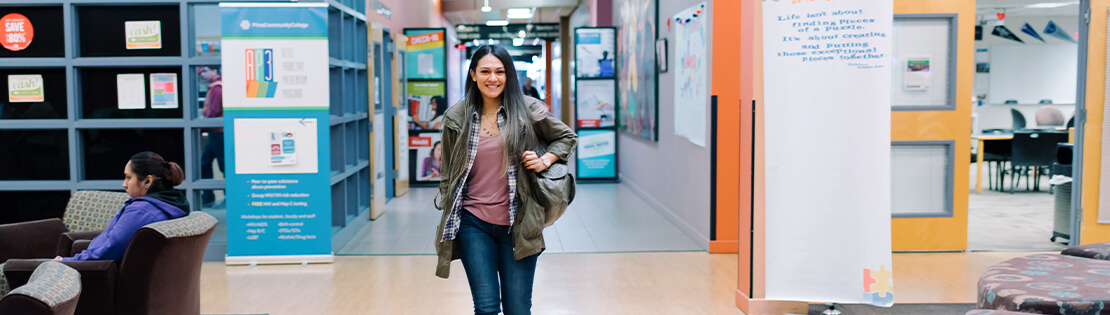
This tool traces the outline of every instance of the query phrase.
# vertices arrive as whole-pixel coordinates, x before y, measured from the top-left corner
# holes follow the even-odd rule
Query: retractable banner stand
[[[228,247],[227,264],[299,263],[332,262],[331,241],[331,217],[328,48],[327,29],[327,4],[265,3],[245,4],[221,2],[224,117],[228,173],[226,177]]]
[[[765,266],[766,300],[858,303],[891,306],[894,295],[891,258],[890,88],[892,47],[892,2],[888,0],[842,0],[838,1],[763,1],[763,25],[765,102],[756,109],[764,113],[766,216]]]

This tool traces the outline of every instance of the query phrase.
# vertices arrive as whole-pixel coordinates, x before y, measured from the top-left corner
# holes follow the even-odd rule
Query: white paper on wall
[[[145,93],[146,88],[143,74],[117,74],[117,86],[118,108],[122,110],[127,109],[146,109],[146,97]]]

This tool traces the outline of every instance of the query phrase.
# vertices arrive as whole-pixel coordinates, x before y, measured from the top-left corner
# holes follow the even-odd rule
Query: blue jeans
[[[217,161],[220,172],[224,172],[225,168],[224,157],[224,132],[208,132],[207,141],[202,151],[201,160],[201,178],[208,179],[213,178],[213,160]],[[212,190],[202,190],[202,203],[206,204],[214,201],[214,195]]]
[[[462,209],[460,228],[456,237],[456,242],[468,280],[474,302],[475,314],[496,314],[500,312],[502,304],[506,315],[530,314],[532,289],[538,254],[519,260],[514,259],[512,237],[508,226],[491,224],[484,221]]]

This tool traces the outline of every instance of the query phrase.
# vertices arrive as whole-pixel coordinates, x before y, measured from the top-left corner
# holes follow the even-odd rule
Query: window
[[[0,180],[69,180],[69,170],[68,132],[64,130],[47,130],[26,129],[22,130],[0,130],[0,153],[0,165],[4,165],[0,170]]]
[[[77,31],[80,57],[127,56],[181,56],[181,34],[179,4],[172,5],[144,6],[76,6],[76,11],[78,26]],[[128,22],[131,22],[132,32],[128,33]]]
[[[87,68],[79,70],[80,96],[80,106],[83,118],[182,118],[181,104],[182,100],[181,92],[181,67],[166,67],[164,68]],[[177,84],[175,96],[178,106],[171,108],[153,108],[153,99],[151,93],[151,80],[150,75],[153,73],[171,73],[176,75]],[[141,74],[144,87],[141,89],[145,96],[144,107],[140,109],[120,109],[119,91],[117,84],[121,75],[128,74]]]
[[[0,18],[13,14],[21,15],[26,18],[26,27],[33,31],[26,46],[17,50],[0,48],[0,58],[5,57],[64,57],[64,27],[62,10],[61,6],[43,7],[18,7],[0,6]]]
[[[61,218],[70,197],[70,190],[63,191],[0,191],[0,204],[4,205],[0,210],[0,224],[4,224],[37,220],[52,218]]]
[[[900,141],[893,143],[891,149],[892,211],[893,217],[951,217],[953,204],[954,141]]]
[[[192,52],[194,56],[201,57],[205,57],[210,56],[219,57],[221,53],[221,13],[218,5],[213,4],[197,5],[192,6],[192,11],[193,45]]]
[[[151,151],[159,154],[164,158],[170,161],[176,162],[186,169],[188,161],[184,157],[184,135],[181,129],[92,129],[90,130],[80,130],[84,157],[83,178],[89,180],[122,180],[124,167],[132,155],[145,151]]]
[[[42,99],[19,102],[11,102],[8,97],[0,98],[0,119],[67,119],[67,107],[68,95],[66,87],[66,77],[64,68],[5,68],[0,70],[0,85],[6,93],[9,86],[9,80],[19,80],[24,81],[41,79],[40,93]]]

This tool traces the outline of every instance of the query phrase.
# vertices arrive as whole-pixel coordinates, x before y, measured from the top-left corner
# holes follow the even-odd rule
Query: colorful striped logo
[[[246,69],[245,70],[247,87],[246,92],[246,98],[272,98],[275,96],[277,83],[275,80],[272,49],[246,49],[245,52]]]

